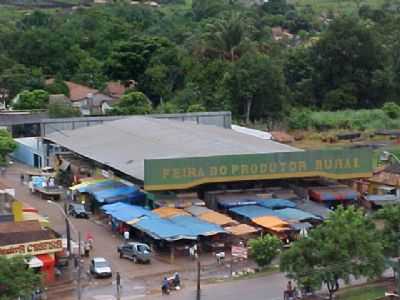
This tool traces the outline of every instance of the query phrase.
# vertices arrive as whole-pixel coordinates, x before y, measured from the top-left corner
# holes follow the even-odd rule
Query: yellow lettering
[[[351,169],[352,168],[352,164],[350,159],[346,159],[345,162],[345,166],[343,166],[347,169]]]
[[[210,166],[212,167],[209,167],[209,170],[210,176],[218,176],[218,168],[214,166]]]
[[[226,176],[228,172],[228,168],[226,166],[222,166],[219,168],[219,172],[221,176]]]
[[[360,168],[360,163],[358,158],[354,158],[353,161],[353,167],[356,168]]]
[[[333,165],[333,161],[331,160],[324,160],[324,169],[328,170],[332,169]]]
[[[197,174],[196,169],[197,168],[188,168],[187,176],[190,177],[196,177]]]
[[[342,169],[343,167],[343,160],[341,159],[336,159],[334,163],[334,168],[337,169]]]
[[[271,173],[275,173],[277,171],[277,167],[278,167],[276,163],[275,162],[271,162],[273,163],[270,163],[269,168],[269,170]]]
[[[298,164],[298,171],[300,172],[307,171],[307,168],[306,161],[299,161]]]
[[[240,170],[240,169],[239,165],[232,165],[231,167],[231,171],[232,175],[236,175]]]
[[[285,162],[279,162],[280,167],[280,171],[283,172],[285,172],[286,171],[286,167],[287,163]]]
[[[170,174],[170,169],[168,169],[164,168],[163,170],[162,168],[162,176],[163,178],[167,178]]]
[[[253,175],[258,173],[258,165],[256,164],[251,164],[250,167],[250,173],[253,174]]]
[[[266,164],[261,164],[260,167],[260,171],[259,169],[260,174],[264,174],[268,172],[268,165]]]
[[[289,171],[292,172],[296,172],[297,168],[297,163],[295,162],[290,162],[289,165]]]
[[[315,163],[315,167],[317,171],[322,171],[323,169],[323,164],[322,160],[316,160]]]
[[[197,176],[200,177],[204,177],[205,176],[204,171],[201,167],[200,169],[199,167]]]
[[[181,170],[177,168],[173,168],[172,171],[172,176],[177,179],[179,179],[181,176]]]
[[[248,175],[249,171],[249,169],[248,165],[242,164],[241,167],[241,175]]]

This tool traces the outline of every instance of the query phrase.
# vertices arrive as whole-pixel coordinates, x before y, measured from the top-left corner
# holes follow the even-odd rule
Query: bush
[[[259,266],[263,267],[271,263],[272,259],[276,257],[280,250],[281,246],[281,241],[277,237],[270,235],[265,235],[265,236],[255,239],[250,240],[250,253]]]
[[[385,103],[382,109],[386,114],[388,116],[392,119],[395,119],[400,117],[400,106],[393,102],[389,102]]]
[[[307,109],[300,110],[294,109],[290,112],[290,113],[288,121],[288,126],[292,129],[308,129],[311,125],[311,117],[310,119],[311,111]]]

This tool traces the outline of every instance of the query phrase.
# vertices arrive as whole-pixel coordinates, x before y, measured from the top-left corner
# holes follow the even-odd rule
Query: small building
[[[0,223],[0,256],[12,257],[19,255],[26,256],[26,262],[29,267],[42,272],[44,282],[49,283],[54,281],[55,277],[55,254],[63,251],[62,241],[55,232],[47,229],[43,229],[38,221],[23,221],[21,222],[10,222]]]
[[[98,90],[84,85],[69,81],[64,81],[69,90],[69,99],[73,107],[79,108],[81,114],[85,116],[90,115],[100,115],[105,114],[106,110],[110,109],[111,105],[115,103],[116,99],[109,96],[103,93]],[[46,80],[46,84],[51,84],[55,81],[53,79]]]
[[[43,145],[40,139],[36,137],[28,137],[24,138],[18,138],[14,139],[17,144],[17,148],[11,155],[12,158],[16,160],[32,167],[38,168],[42,168],[44,160],[43,155]]]

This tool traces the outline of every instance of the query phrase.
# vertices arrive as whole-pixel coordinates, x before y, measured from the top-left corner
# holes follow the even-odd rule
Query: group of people
[[[162,282],[161,290],[163,295],[168,295],[170,292],[170,290],[179,290],[181,285],[181,283],[180,276],[178,272],[175,272],[173,277],[170,278],[166,277],[165,276]]]

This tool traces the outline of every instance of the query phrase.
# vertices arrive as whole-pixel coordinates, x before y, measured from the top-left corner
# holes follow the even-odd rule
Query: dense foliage
[[[396,13],[400,5],[394,0],[386,0],[382,7],[370,7],[359,1],[358,10],[346,15],[316,12],[311,6],[297,7],[281,0],[271,0],[262,5],[244,6],[241,1],[223,0],[193,0],[191,5],[182,1],[162,1],[160,9],[145,5],[130,5],[123,1],[101,6],[86,7],[64,12],[39,11],[14,17],[3,24],[0,30],[0,88],[9,100],[22,91],[44,89],[50,92],[66,92],[61,80],[71,80],[101,89],[108,80],[137,81],[136,90],[147,96],[156,111],[186,111],[196,109],[215,110],[230,109],[236,119],[287,122],[285,117],[292,108],[306,108],[314,110],[339,110],[357,108],[381,108],[385,102],[400,102],[400,65],[399,52],[400,16]],[[50,77],[60,79],[49,87],[44,86],[45,79]]]
[[[6,163],[6,159],[7,155],[14,151],[17,147],[16,143],[9,132],[7,130],[1,129],[0,130],[0,164],[3,165]]]
[[[287,273],[289,277],[295,279],[299,286],[304,287],[318,289],[322,284],[326,284],[330,295],[330,300],[339,288],[339,281],[342,280],[348,282],[351,276],[357,278],[361,276],[371,278],[379,276],[384,271],[384,264],[383,247],[379,238],[373,222],[368,218],[364,217],[363,212],[352,207],[346,209],[339,207],[336,211],[331,213],[326,221],[321,225],[310,232],[309,236],[295,242],[290,249],[284,252],[281,257],[281,270]]]
[[[33,291],[41,285],[41,277],[40,273],[35,273],[33,269],[27,268],[26,263],[22,257],[6,258],[0,255],[0,300],[12,300],[16,299],[20,297],[30,297]]]
[[[256,261],[258,265],[262,267],[266,266],[271,263],[271,262],[278,254],[282,245],[280,240],[275,236],[267,234],[259,238],[250,240],[250,250],[252,258]]]

